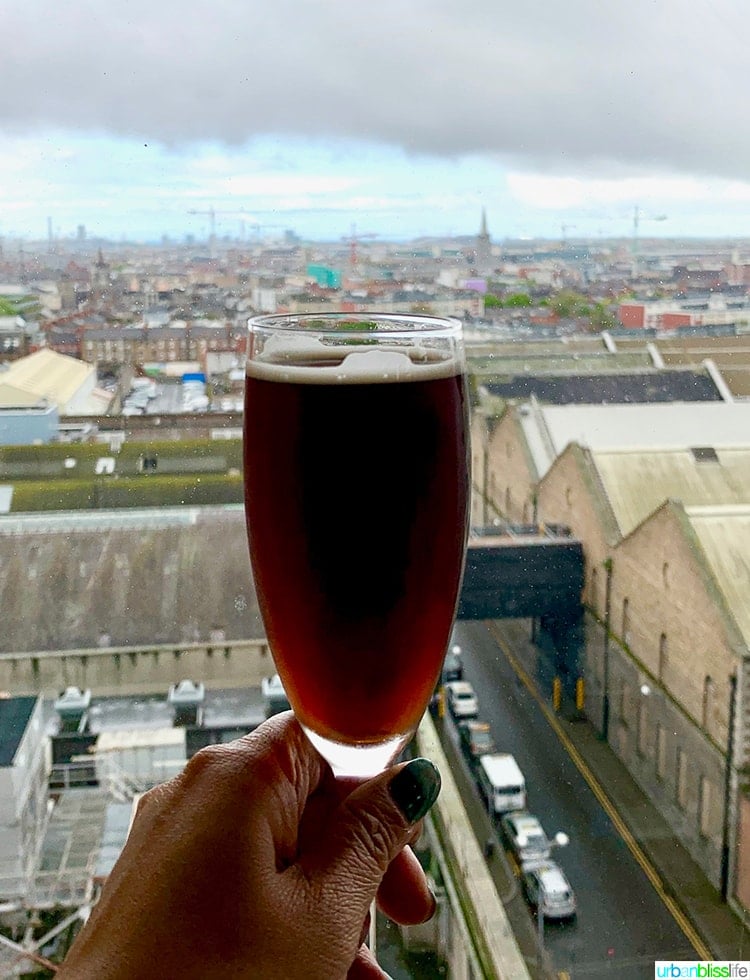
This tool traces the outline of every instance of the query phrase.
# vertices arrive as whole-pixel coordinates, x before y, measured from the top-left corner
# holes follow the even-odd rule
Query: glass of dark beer
[[[371,776],[393,762],[413,734],[433,693],[453,626],[465,558],[469,507],[468,402],[461,325],[458,320],[406,315],[334,313],[256,317],[249,322],[244,425],[245,510],[254,581],[272,655],[292,707],[307,736],[339,776]]]

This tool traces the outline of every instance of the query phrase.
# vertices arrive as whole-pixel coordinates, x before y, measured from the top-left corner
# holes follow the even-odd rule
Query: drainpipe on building
[[[732,789],[734,761],[735,730],[737,691],[737,676],[736,672],[729,677],[730,689],[727,746],[725,773],[721,860],[720,879],[720,889],[722,900],[727,903],[729,894],[730,864],[730,843],[732,800]]]
[[[482,490],[483,512],[482,522],[484,527],[488,527],[488,482],[489,460],[489,453],[486,440],[483,447],[483,485]]]
[[[609,557],[602,563],[606,573],[605,608],[605,630],[603,654],[603,690],[602,713],[602,740],[608,741],[610,707],[609,698],[609,656],[611,613],[611,593],[613,562]]]

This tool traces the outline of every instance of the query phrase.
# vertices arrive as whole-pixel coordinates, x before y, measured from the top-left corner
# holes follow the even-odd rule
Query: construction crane
[[[561,244],[564,248],[567,243],[567,233],[568,231],[576,228],[576,225],[563,223],[561,226]]]
[[[260,223],[256,221],[252,221],[247,223],[254,231],[259,239],[261,230],[272,229],[285,229],[289,226],[278,224],[272,224]],[[244,240],[245,234],[245,223],[244,219],[241,223],[241,236]]]
[[[215,242],[215,234],[216,216],[217,212],[213,207],[205,210],[193,209],[188,210],[187,213],[191,215],[205,215],[209,216],[210,222],[210,234],[209,241],[210,249],[213,250],[213,246]]]
[[[358,233],[354,222],[351,227],[351,235],[342,237],[342,241],[348,244],[350,249],[349,258],[349,263],[352,270],[356,269],[358,264],[358,255],[357,248],[359,243],[367,239],[373,239],[379,237],[377,233],[372,232]]]
[[[257,221],[252,213],[242,209],[228,210],[218,210],[212,207],[204,210],[198,209],[191,209],[186,212],[191,215],[205,215],[209,217],[210,227],[209,249],[212,258],[215,249],[216,233],[216,219],[217,215],[224,216],[231,216],[240,218],[240,229],[241,237],[244,238],[245,228],[246,223],[248,224],[259,233],[262,228],[282,228],[282,225],[263,224]],[[253,220],[246,221],[245,218]]]

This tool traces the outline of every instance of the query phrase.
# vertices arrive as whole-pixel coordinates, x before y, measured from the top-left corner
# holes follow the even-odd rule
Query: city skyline
[[[750,13],[738,0],[718,0],[693,7],[688,18],[681,0],[635,0],[625,12],[578,0],[561,9],[549,1],[505,10],[482,0],[468,18],[448,2],[380,5],[378,17],[330,2],[312,6],[284,0],[264,17],[234,0],[218,6],[195,0],[188,14],[172,0],[153,7],[141,0],[93,18],[85,0],[64,5],[37,0],[8,12],[8,31],[14,39],[0,69],[0,238],[46,239],[51,218],[55,237],[71,237],[80,223],[94,236],[154,241],[162,235],[208,237],[208,211],[214,208],[217,235],[239,236],[240,223],[273,233],[289,226],[305,239],[340,240],[356,221],[359,231],[397,239],[475,234],[484,207],[492,238],[630,237],[635,207],[640,208],[642,237],[744,237],[750,224],[750,135],[743,126],[744,38]]]
[[[476,235],[484,208],[493,240],[528,238],[630,239],[635,207],[639,210],[639,235],[644,238],[745,238],[750,234],[750,182],[717,178],[661,175],[587,178],[510,169],[482,156],[455,158],[413,157],[401,149],[371,144],[260,137],[243,148],[204,143],[186,150],[120,138],[61,134],[39,142],[35,137],[13,136],[0,154],[0,238],[47,240],[50,220],[54,239],[73,239],[82,224],[90,237],[157,241],[160,237],[208,239],[213,209],[216,236],[248,240],[280,236],[288,228],[304,239],[334,241],[349,237],[354,222],[359,234],[373,233],[384,240]]]

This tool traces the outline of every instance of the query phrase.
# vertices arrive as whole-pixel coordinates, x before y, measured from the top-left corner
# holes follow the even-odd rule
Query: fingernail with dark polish
[[[425,815],[437,799],[441,785],[441,778],[439,772],[432,762],[424,758],[417,758],[409,763],[395,775],[388,786],[392,798],[408,822],[413,824]]]

